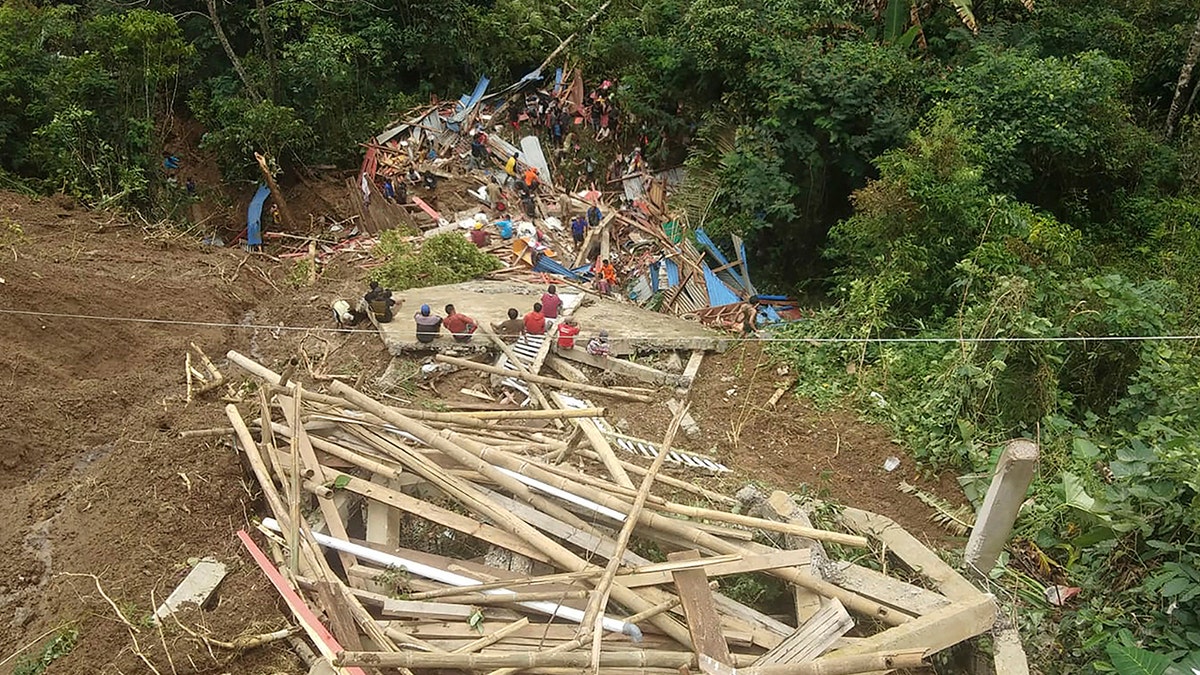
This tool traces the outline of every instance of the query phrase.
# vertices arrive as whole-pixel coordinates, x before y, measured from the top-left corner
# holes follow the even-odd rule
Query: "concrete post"
[[[1039,453],[1038,445],[1026,439],[1016,439],[1008,442],[1001,455],[983,504],[980,509],[965,550],[965,561],[969,569],[973,568],[986,575],[995,566],[998,556],[1006,544],[1027,491],[1035,474]]]

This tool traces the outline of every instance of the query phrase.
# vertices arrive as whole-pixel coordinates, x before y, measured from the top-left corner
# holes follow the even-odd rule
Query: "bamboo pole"
[[[725,504],[731,506],[737,506],[740,502],[733,498],[668,475],[661,473],[655,477],[656,482],[694,494],[715,503]],[[620,460],[622,466],[629,472],[643,477],[648,472],[646,468],[631,462]],[[578,452],[586,457],[599,461],[600,457],[593,452],[579,447]]]
[[[521,377],[529,382],[551,386],[563,389],[581,391],[597,395],[608,396],[641,403],[653,403],[655,399],[651,397],[588,384],[582,384],[545,376],[529,374]],[[439,354],[434,357],[436,361],[493,374],[507,376],[514,376],[513,372],[501,368],[464,359]]]
[[[528,376],[535,374],[528,368],[523,363],[502,339],[495,335],[487,324],[487,322],[483,322],[480,326],[480,330],[496,345],[500,348],[508,360],[526,382],[531,392],[543,409],[550,411],[554,409],[546,395],[537,384],[529,380]],[[556,418],[556,425],[562,426],[561,419]],[[543,343],[548,343],[551,338],[546,336]]]
[[[527,476],[595,502],[608,508],[624,512],[628,504],[619,498],[588,486],[572,482],[501,450],[462,440],[460,446],[483,461],[515,471],[523,471]],[[768,571],[770,575],[807,588],[826,597],[839,599],[846,607],[863,615],[875,617],[891,625],[898,625],[908,622],[911,618],[886,606],[798,570],[786,568]],[[649,510],[643,510],[638,519],[643,526],[675,536],[693,545],[717,554],[747,553],[743,547],[723,540],[699,529],[685,521],[665,516]]]
[[[536,585],[554,583],[571,583],[599,576],[603,571],[599,568],[594,568],[585,571],[526,577],[517,579],[510,579],[470,586],[470,591],[481,591],[499,588],[511,588],[530,585]],[[439,599],[462,594],[463,588],[453,587],[409,594],[406,598],[413,601]]]
[[[529,625],[530,621],[527,617],[523,617],[475,641],[452,650],[451,653],[458,654],[475,652],[501,641],[510,635]]]
[[[724,670],[716,668],[704,671],[711,673],[729,673],[733,675],[854,675],[860,673],[920,668],[924,665],[924,649],[909,649],[850,656],[827,656],[803,663],[775,664],[736,670],[728,668]],[[704,656],[700,667],[704,667]]]
[[[612,584],[621,565],[623,555],[628,546],[638,522],[638,518],[647,501],[655,476],[662,467],[680,425],[683,416],[691,406],[685,404],[673,418],[666,432],[662,449],[649,468],[636,495],[627,517],[619,533],[616,543],[616,548],[605,569],[604,574],[598,582],[586,609],[584,621],[580,625],[581,634],[590,630],[592,634],[591,657],[590,667],[598,673],[600,665],[601,640],[602,636],[601,627],[596,619],[607,603]]]
[[[536,601],[561,601],[569,599],[580,599],[588,596],[590,592],[584,589],[574,590],[519,592],[507,594],[461,593],[457,595],[443,597],[440,601],[445,603],[471,605],[504,605],[523,602]],[[468,591],[474,587],[467,587]]]
[[[869,544],[865,537],[817,529],[793,524],[789,522],[781,522],[699,507],[688,506],[671,502],[653,504],[652,508],[668,513],[739,525],[752,528],[804,537],[811,539],[861,548],[867,548]]]
[[[291,478],[289,495],[290,501],[290,510],[289,514],[291,531],[291,539],[294,543],[299,540],[300,501],[300,489],[301,477],[299,453],[299,433],[293,433],[290,440]],[[293,419],[296,425],[300,425],[301,394],[300,385],[296,385],[294,393],[293,404]],[[289,551],[289,570],[293,578],[298,574],[298,564],[299,546],[292,546]],[[262,425],[269,428],[269,424]]]
[[[536,506],[541,500],[532,499],[528,488],[511,476],[502,472],[474,453],[438,434],[428,427],[394,412],[341,382],[335,382],[332,386],[333,391],[418,438],[432,447],[445,453],[457,461],[494,481],[507,491]],[[593,567],[557,542],[505,510],[497,507],[474,487],[457,478],[439,470],[424,477],[446,486],[451,494],[482,516],[492,518],[493,522],[542,550],[558,564],[569,571],[582,571]],[[614,586],[613,597],[622,605],[636,611],[648,608],[652,604],[643,599],[641,595],[621,586]],[[656,617],[655,626],[683,645],[690,638],[687,629],[677,622],[666,617]]]
[[[343,651],[338,654],[336,664],[340,666],[358,666],[383,668],[402,667],[417,669],[463,669],[467,670],[503,667],[528,668],[543,666],[572,667],[587,667],[591,657],[589,653],[568,651],[557,653],[548,650],[514,653],[430,654],[407,652],[396,653],[376,652],[357,652]],[[602,652],[600,667],[696,667],[696,655],[690,652],[646,651]]]

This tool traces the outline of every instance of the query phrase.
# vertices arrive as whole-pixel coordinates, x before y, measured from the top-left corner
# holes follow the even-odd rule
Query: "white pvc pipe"
[[[418,562],[412,561],[313,531],[313,538],[321,545],[392,568],[401,568],[412,574],[460,588],[481,585],[481,581]],[[524,601],[516,604],[537,612],[562,618],[575,623],[583,623],[584,611],[547,601]],[[602,620],[603,628],[608,631],[627,635],[637,642],[642,640],[642,631],[634,624],[605,616]],[[479,591],[489,595],[513,595],[515,591],[500,588]],[[262,525],[276,532],[283,532],[274,518],[265,518]]]
[[[624,522],[627,516],[620,512],[553,486],[502,467],[493,466],[499,471],[534,489],[577,505],[620,522]]]

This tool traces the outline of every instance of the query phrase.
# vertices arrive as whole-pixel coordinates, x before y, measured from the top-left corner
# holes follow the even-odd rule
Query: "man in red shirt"
[[[532,335],[544,335],[546,319],[542,311],[544,306],[539,302],[534,302],[533,311],[524,315],[524,333]]]
[[[561,297],[557,295],[555,285],[551,284],[541,298],[541,303],[543,307],[543,314],[548,319],[557,319],[559,311],[563,303]]]
[[[442,324],[451,334],[456,342],[467,342],[471,340],[473,334],[477,328],[477,323],[469,316],[456,312],[455,307],[451,304],[447,304],[445,308],[446,315],[442,322]]]
[[[557,346],[559,350],[569,350],[574,348],[576,336],[580,333],[581,329],[573,318],[566,318],[558,327],[558,335]]]

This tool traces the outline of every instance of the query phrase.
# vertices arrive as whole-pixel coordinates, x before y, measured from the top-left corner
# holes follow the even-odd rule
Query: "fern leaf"
[[[906,482],[900,482],[899,489],[903,492],[914,496],[935,511],[928,519],[956,536],[962,536],[968,533],[974,525],[974,512],[968,507],[964,506],[956,507],[939,497],[916,487]]]

